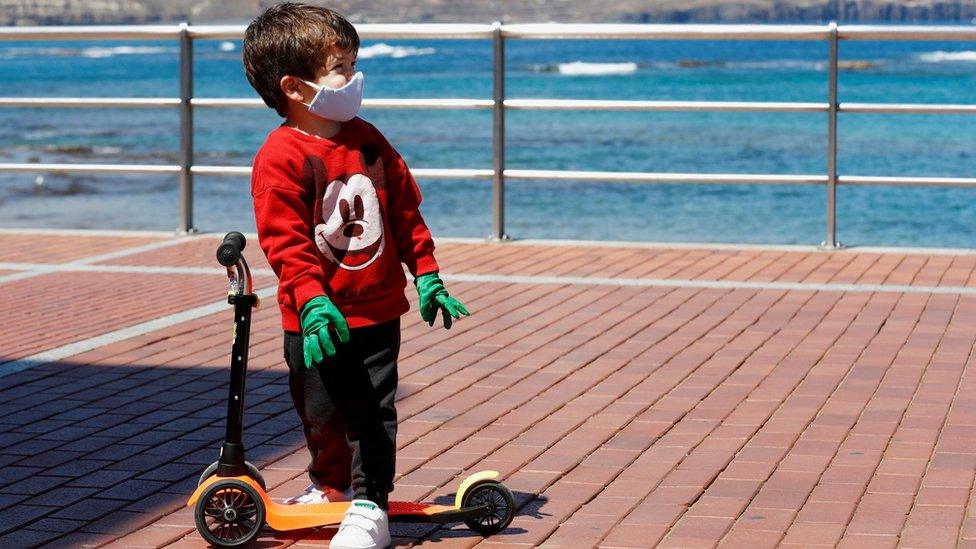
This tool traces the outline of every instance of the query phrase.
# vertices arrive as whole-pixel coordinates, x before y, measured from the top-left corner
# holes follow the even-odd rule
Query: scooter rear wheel
[[[249,462],[245,461],[245,465],[247,470],[248,476],[255,480],[260,485],[263,490],[267,491],[266,483],[262,476],[256,467]],[[207,467],[201,475],[198,481],[198,486],[200,485],[215,472],[218,466],[219,462],[213,462]]]
[[[202,537],[208,542],[218,547],[239,547],[254,539],[260,532],[264,524],[265,516],[264,503],[252,487],[246,483],[231,479],[216,482],[203,493],[196,504],[194,513],[196,526]]]
[[[467,490],[462,499],[462,508],[478,506],[488,503],[488,509],[483,515],[466,519],[465,523],[470,529],[483,536],[488,536],[504,530],[513,520],[515,512],[515,501],[514,496],[508,488],[499,482],[488,480],[476,484]]]

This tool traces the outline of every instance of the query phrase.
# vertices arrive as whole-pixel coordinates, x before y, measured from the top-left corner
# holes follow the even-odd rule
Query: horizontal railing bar
[[[529,39],[638,39],[671,40],[825,40],[829,37],[828,27],[824,25],[721,25],[699,24],[574,24],[543,23],[541,24],[519,24],[503,25],[501,28],[504,38]]]
[[[968,104],[895,104],[873,103],[839,103],[839,112],[856,113],[879,113],[902,114],[976,114],[976,105]]]
[[[507,169],[503,171],[506,178],[521,179],[585,180],[642,182],[707,183],[730,184],[826,184],[828,177],[819,175],[778,175],[756,174],[714,174],[680,173],[624,172],[547,170]]]
[[[0,27],[0,41],[33,40],[86,40],[91,39],[114,40],[125,40],[176,39],[180,33],[180,27],[176,25],[104,25],[102,26],[24,26]]]
[[[828,40],[830,31],[827,25],[764,25],[634,24],[568,24],[545,23],[501,25],[502,37],[520,39],[642,39],[665,40]],[[105,25],[101,26],[46,26],[0,27],[0,41],[21,40],[82,40],[89,39],[122,40],[176,39],[180,33],[179,25]],[[909,40],[976,41],[976,26],[911,26],[849,25],[837,27],[840,40],[905,41]],[[493,26],[486,24],[363,24],[355,26],[362,39],[491,39]],[[242,39],[245,25],[192,25],[187,28],[193,39]]]
[[[504,106],[514,110],[559,110],[733,112],[826,112],[830,107],[825,103],[779,102],[735,102],[679,101],[539,99],[505,99]],[[0,97],[0,107],[59,108],[144,108],[179,107],[179,98],[136,98]],[[839,112],[856,113],[925,114],[976,114],[976,104],[897,104],[875,103],[840,103]],[[363,99],[363,107],[391,109],[491,109],[493,100],[471,99],[412,98],[408,99]],[[266,105],[260,99],[242,98],[193,98],[190,103],[195,107],[212,108],[262,108]]]
[[[469,179],[489,179],[493,177],[494,173],[493,169],[441,169],[422,168],[418,169],[410,169],[411,173],[416,177],[423,178],[429,178],[448,179],[452,178]]]
[[[735,174],[708,174],[652,172],[620,172],[553,170],[505,169],[504,174],[507,178],[533,180],[545,179],[556,180],[590,180],[648,182],[742,184],[796,184],[817,185],[826,183],[826,176],[813,175]],[[0,163],[0,173],[27,173],[50,172],[164,174],[180,172],[180,167],[176,165],[75,164]],[[856,186],[917,186],[976,187],[976,178],[902,177],[872,176],[839,176],[838,184]],[[487,179],[495,175],[492,169],[450,169],[419,168],[410,170],[414,176],[420,178],[463,179]],[[217,175],[250,176],[251,166],[197,166],[190,168],[194,175]]]
[[[433,169],[417,168],[411,169],[411,173],[417,178],[464,179],[487,178],[492,177],[494,173],[491,169]],[[248,176],[251,174],[251,167],[243,166],[197,166],[191,167],[191,173],[198,175],[215,175]]]
[[[506,178],[526,179],[586,180],[665,182],[714,183],[796,184],[824,184],[827,176],[807,175],[776,175],[706,174],[663,173],[573,171],[507,169],[503,171]],[[468,179],[491,178],[495,173],[490,169],[428,169],[418,168],[410,170],[416,178]],[[250,167],[205,166],[193,166],[192,173],[203,175],[250,175]]]
[[[190,167],[191,174],[195,175],[250,176],[252,172],[252,168],[249,166],[211,166],[195,165]]]
[[[574,110],[619,111],[762,112],[825,112],[830,108],[827,103],[781,102],[731,102],[685,101],[539,99],[505,99],[504,107],[515,110]],[[179,98],[138,98],[0,97],[0,107],[59,108],[142,108],[179,107]],[[841,103],[838,111],[847,113],[934,114],[976,114],[976,104],[898,104],[876,103]],[[407,99],[363,99],[363,107],[391,109],[491,109],[493,100],[471,99],[411,98]],[[190,103],[195,107],[212,108],[262,108],[266,105],[258,98],[193,98]]]
[[[631,111],[700,111],[751,112],[826,112],[830,106],[826,103],[772,102],[721,102],[699,101],[653,101],[631,100],[579,100],[547,99],[507,99],[503,102],[506,108],[526,110],[608,110]]]
[[[0,97],[0,107],[20,107],[43,108],[50,107],[69,108],[144,108],[175,107],[180,105],[180,100],[176,98],[78,98],[56,97],[50,98],[22,97]]]
[[[161,173],[180,173],[180,165],[141,165],[111,164],[54,164],[32,163],[0,163],[0,173],[72,172],[79,173],[133,173],[138,174]]]
[[[188,29],[191,38],[196,39],[235,40],[242,39],[246,28],[246,25],[191,25]]]
[[[424,38],[453,39],[487,39],[492,37],[492,26],[488,24],[360,24],[354,26],[361,39],[401,39]],[[192,37],[196,39],[241,39],[245,29],[245,25],[192,25],[189,30]]]
[[[952,178],[930,177],[893,177],[871,176],[839,176],[838,181],[839,184],[856,186],[903,186],[926,187],[976,187],[976,178]]]
[[[847,25],[838,27],[838,36],[839,40],[858,41],[906,41],[910,40],[923,41],[971,41],[976,40],[976,27],[970,26],[891,26],[869,25]]]
[[[363,107],[372,108],[415,109],[490,109],[494,104],[492,100],[453,98],[442,99],[438,98],[412,98],[410,99],[363,99]],[[193,106],[212,108],[250,108],[265,107],[264,101],[257,99],[211,98],[195,98],[190,101]]]

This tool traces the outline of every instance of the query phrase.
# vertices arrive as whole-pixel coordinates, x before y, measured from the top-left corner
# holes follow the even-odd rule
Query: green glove
[[[307,368],[311,368],[313,363],[322,361],[325,356],[334,356],[336,352],[329,330],[329,325],[332,325],[341,343],[348,343],[350,336],[347,322],[338,309],[327,296],[319,296],[310,300],[302,307],[300,319],[303,335],[303,347],[304,361]]]
[[[420,301],[420,312],[422,319],[432,326],[436,318],[437,309],[441,310],[445,329],[449,329],[452,325],[452,318],[456,319],[463,315],[469,315],[470,313],[461,302],[450,296],[438,274],[435,272],[422,275],[416,278],[414,282],[418,290]]]

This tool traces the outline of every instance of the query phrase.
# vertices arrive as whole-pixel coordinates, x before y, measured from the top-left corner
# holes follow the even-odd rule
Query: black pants
[[[308,470],[311,480],[316,484],[342,490],[351,485],[357,499],[368,499],[386,509],[395,471],[395,442],[397,423],[395,400],[398,379],[397,364],[400,341],[400,321],[396,319],[385,323],[350,330],[350,341],[342,345],[333,334],[337,352],[309,368],[305,367],[301,334],[285,332],[284,341],[285,360],[289,367],[290,394],[302,422],[311,460]]]

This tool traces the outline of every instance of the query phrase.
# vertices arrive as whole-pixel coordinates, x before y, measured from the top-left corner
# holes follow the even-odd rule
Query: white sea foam
[[[565,75],[610,75],[631,74],[637,71],[638,66],[635,62],[615,63],[596,63],[578,61],[569,63],[561,63],[557,65],[559,73]]]
[[[97,58],[112,57],[118,55],[140,55],[176,52],[175,48],[155,46],[129,46],[99,47],[90,47],[80,50],[80,56],[84,57]]]
[[[792,69],[821,71],[827,67],[827,63],[823,61],[809,60],[770,60],[768,61],[748,61],[728,63],[726,66],[733,68],[746,69],[773,70],[778,69]]]
[[[368,59],[380,57],[402,58],[421,55],[429,55],[436,52],[435,48],[421,48],[409,46],[393,46],[383,43],[380,43],[360,48],[358,54],[358,58],[363,59]]]
[[[111,47],[93,46],[82,48],[54,47],[23,47],[0,49],[0,58],[7,59],[29,57],[75,57],[98,58],[109,58],[118,55],[139,55],[169,53],[177,53],[177,49],[172,47],[152,46],[117,46]]]
[[[941,51],[928,52],[920,54],[917,57],[920,61],[930,63],[957,62],[976,62],[976,51],[961,51],[949,52]]]
[[[236,50],[236,43],[229,41],[224,41],[219,44],[219,51],[224,52],[230,52]]]

